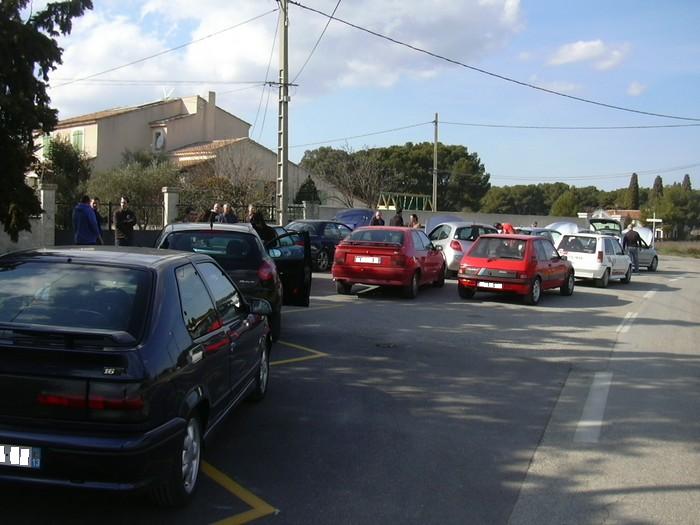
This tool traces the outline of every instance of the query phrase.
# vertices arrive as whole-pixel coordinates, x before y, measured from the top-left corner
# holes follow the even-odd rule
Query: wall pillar
[[[179,194],[179,188],[171,187],[163,187],[162,189],[164,200],[164,225],[176,222],[178,216]]]
[[[39,239],[41,245],[46,246],[55,246],[55,217],[57,209],[56,204],[56,195],[57,185],[49,183],[41,183],[39,187],[39,198],[41,202],[41,206],[44,211],[41,216],[40,227],[41,233]]]
[[[303,209],[303,219],[319,219],[319,208],[317,203],[310,201],[302,201]]]

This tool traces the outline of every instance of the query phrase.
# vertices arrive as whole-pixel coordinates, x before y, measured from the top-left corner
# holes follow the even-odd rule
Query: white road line
[[[356,293],[357,295],[369,292],[378,288],[380,287],[377,285],[371,285],[366,288],[358,291]]]
[[[610,372],[599,372],[594,375],[593,381],[574,437],[574,442],[581,443],[598,443],[609,390],[613,374]]]
[[[644,299],[650,299],[656,294],[657,290],[649,290],[643,295]]]
[[[669,280],[669,282],[675,282],[679,280],[683,279],[684,276],[680,276]]]
[[[625,317],[616,330],[617,333],[627,333],[629,330],[633,322],[639,314],[637,313],[628,312]]]

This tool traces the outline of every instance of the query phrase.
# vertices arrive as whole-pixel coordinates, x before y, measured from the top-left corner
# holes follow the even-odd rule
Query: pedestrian
[[[232,207],[226,202],[223,206],[223,211],[217,218],[219,223],[226,223],[230,224],[237,223],[238,219]]]
[[[136,224],[137,220],[135,212],[129,209],[129,200],[127,196],[122,196],[120,199],[120,208],[116,210],[114,214],[115,236],[115,246],[134,246],[134,227]]]
[[[514,234],[516,233],[513,227],[510,223],[503,223],[502,226],[502,233],[505,234]]]
[[[392,218],[390,221],[390,226],[400,226],[400,227],[404,226],[404,223],[402,215],[402,209],[400,206],[396,208],[396,213]]]
[[[97,240],[97,244],[102,245],[104,244],[101,233],[102,233],[103,218],[99,212],[100,198],[94,197],[91,201],[91,206],[95,214],[96,219],[98,227],[99,235]]]
[[[249,204],[247,208],[246,218],[246,222],[251,223],[256,210],[254,205],[253,204]]]
[[[275,239],[277,236],[274,229],[268,226],[265,221],[261,212],[255,211],[251,219],[251,223],[253,227],[260,237],[265,244]]]
[[[184,215],[182,221],[183,222],[197,222],[198,218],[198,214],[194,208],[190,206],[185,207]]]
[[[638,232],[634,230],[634,224],[630,223],[628,230],[623,237],[623,250],[626,250],[631,259],[633,264],[634,272],[639,272],[638,250],[641,245],[641,238]]]
[[[72,220],[74,233],[74,243],[78,245],[97,245],[100,234],[95,213],[90,203],[91,201],[89,195],[83,195],[79,203],[74,208],[72,216]]]
[[[408,226],[415,229],[419,229],[423,227],[422,226],[419,221],[417,214],[411,214],[410,219],[409,225]]]
[[[534,220],[536,221],[533,221],[532,226],[534,228],[538,227],[538,221]]]
[[[502,233],[502,229],[503,227],[501,223],[500,222],[496,222],[495,224],[494,222],[494,227],[497,229],[498,233]]]
[[[385,225],[385,222],[382,215],[381,211],[377,210],[370,222],[370,226],[381,226]]]

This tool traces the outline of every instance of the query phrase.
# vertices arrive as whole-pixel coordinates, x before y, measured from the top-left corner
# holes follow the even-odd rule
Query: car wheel
[[[336,281],[336,290],[338,294],[346,295],[351,293],[352,284],[351,283],[347,283],[343,281]]]
[[[632,268],[633,267],[629,266],[627,271],[625,275],[621,281],[623,284],[627,284],[630,283],[631,280]]]
[[[433,286],[439,288],[444,287],[445,283],[445,277],[447,272],[446,265],[444,265],[441,269],[439,273],[438,278],[437,280],[433,282]]]
[[[532,305],[538,305],[541,295],[541,282],[539,277],[536,277],[532,282],[529,292],[525,295],[524,300],[527,304]]]
[[[655,256],[652,260],[651,264],[648,266],[648,270],[652,272],[654,272],[657,270],[658,264],[658,258]]]
[[[463,286],[459,286],[458,284],[458,289],[459,297],[463,299],[468,299],[473,298],[475,294],[475,290],[469,287]]]
[[[410,299],[414,299],[418,295],[419,281],[419,276],[418,272],[415,272],[412,277],[409,285],[404,288],[404,296]]]
[[[271,337],[273,341],[277,341],[281,333],[281,319],[282,315],[280,306],[280,309],[275,311],[269,316],[269,320],[271,333]]]
[[[560,294],[564,296],[571,296],[573,293],[575,284],[574,273],[569,273],[566,278],[565,282],[560,288]]]
[[[322,272],[328,270],[330,266],[330,256],[326,250],[320,250],[317,256],[316,261],[316,266],[317,270]]]
[[[268,388],[270,365],[269,361],[270,349],[270,343],[266,340],[261,351],[260,362],[256,376],[255,386],[248,399],[255,401],[261,401],[265,396]]]
[[[159,505],[165,507],[178,507],[186,505],[194,494],[198,486],[198,481],[201,462],[202,434],[200,421],[197,415],[192,415],[188,420],[181,447],[172,459],[172,466],[167,479],[153,488],[151,494],[152,499]]]
[[[596,281],[597,286],[601,288],[607,288],[607,287],[609,283],[610,274],[610,270],[606,269],[602,277]]]

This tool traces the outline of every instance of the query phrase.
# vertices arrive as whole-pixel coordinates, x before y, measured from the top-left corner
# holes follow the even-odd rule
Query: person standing
[[[419,229],[423,227],[422,226],[419,221],[417,214],[411,214],[409,224],[408,226],[415,229]]]
[[[247,210],[246,218],[246,222],[251,223],[256,210],[254,205],[253,204],[249,204]]]
[[[232,207],[226,202],[223,206],[223,212],[218,216],[217,221],[221,223],[233,224],[238,222],[238,219]]]
[[[97,223],[99,234],[97,241],[97,244],[103,245],[104,243],[101,235],[102,231],[103,219],[100,213],[99,214],[100,198],[94,197],[91,201],[91,206],[94,211]]]
[[[404,226],[404,223],[402,215],[402,210],[401,206],[396,208],[396,213],[392,218],[390,221],[390,226],[400,226],[400,227]]]
[[[120,208],[116,210],[114,214],[115,234],[115,246],[134,246],[134,227],[137,220],[136,215],[129,207],[129,198],[123,195],[120,200]]]
[[[381,211],[377,210],[370,222],[370,226],[381,226],[385,225],[385,222],[382,215]]]
[[[623,237],[623,248],[628,254],[632,260],[634,272],[639,272],[638,250],[641,245],[641,238],[638,232],[634,230],[634,226],[631,222],[628,230]]]
[[[253,227],[263,242],[265,244],[275,239],[277,236],[274,229],[267,225],[265,221],[261,212],[257,211],[253,213],[251,221]]]
[[[74,243],[78,245],[93,245],[97,244],[100,233],[95,213],[90,203],[90,197],[87,195],[83,195],[79,203],[74,207],[72,218],[74,233]]]

